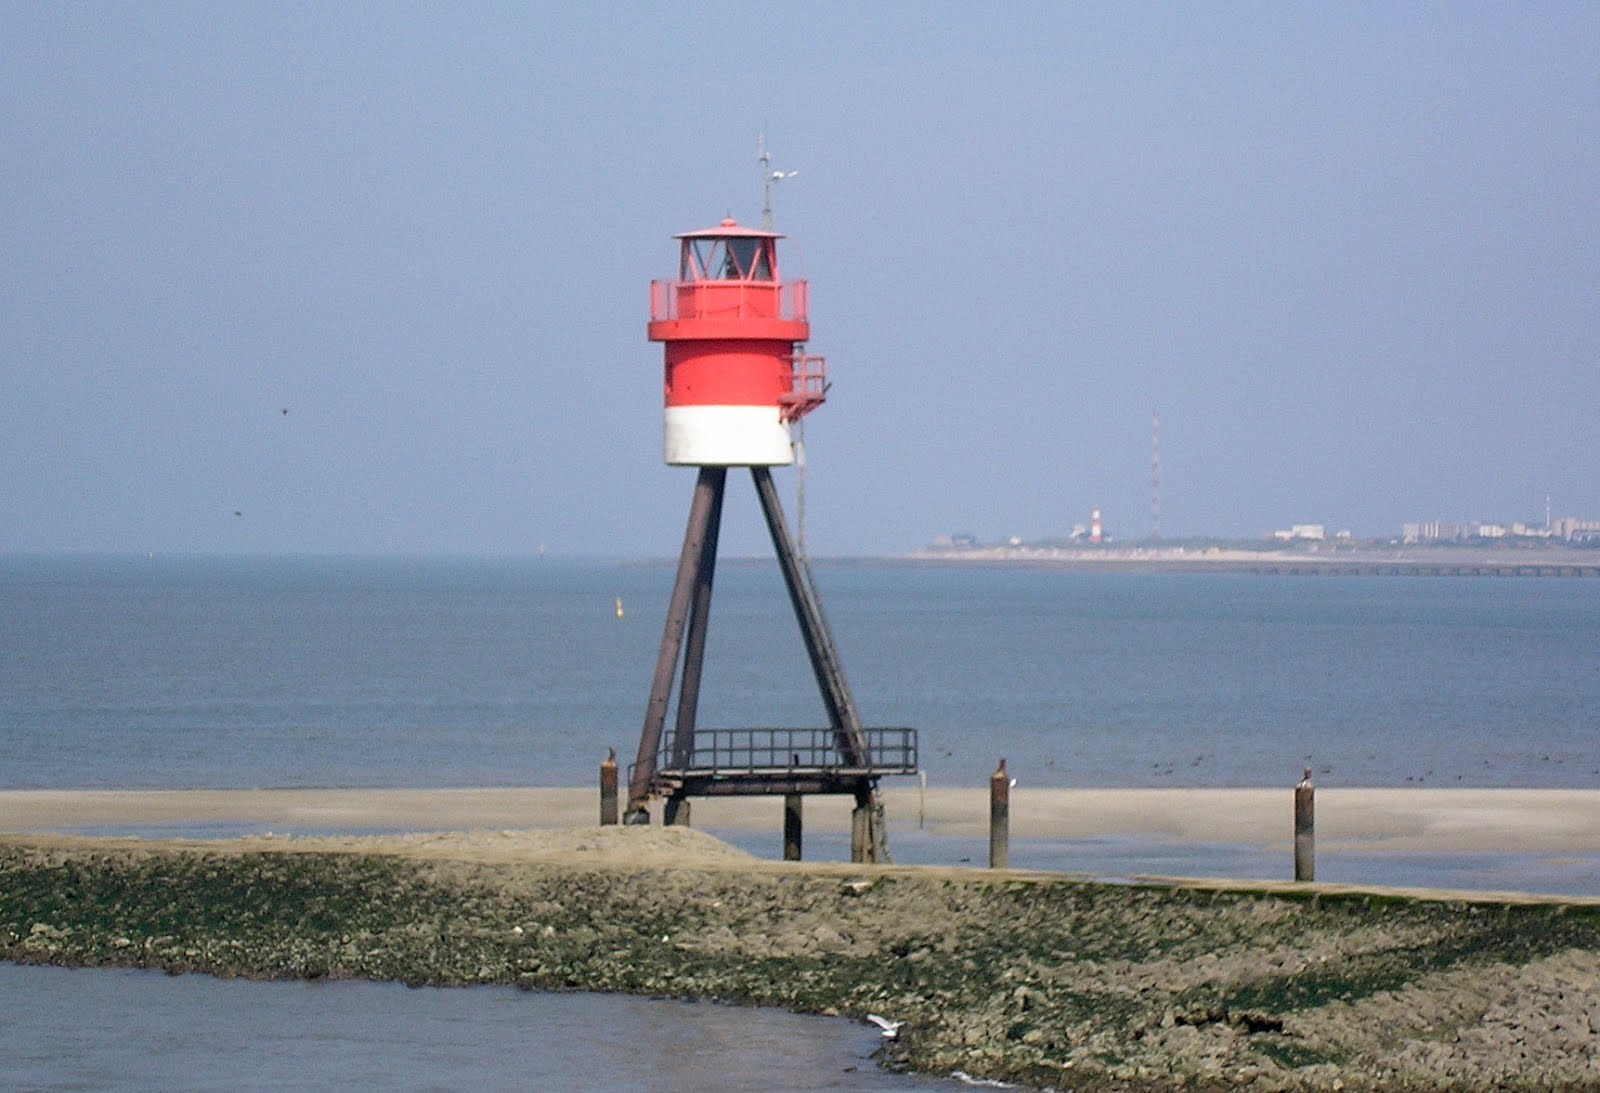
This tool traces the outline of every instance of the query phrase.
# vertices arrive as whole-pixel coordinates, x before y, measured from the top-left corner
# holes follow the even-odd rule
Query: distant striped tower
[[[1097,506],[1091,511],[1091,524],[1090,535],[1091,543],[1098,544],[1102,543],[1103,533],[1101,511]]]

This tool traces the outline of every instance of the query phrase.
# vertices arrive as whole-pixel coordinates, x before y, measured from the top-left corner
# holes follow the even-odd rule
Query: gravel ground
[[[164,967],[170,971],[265,977],[358,977],[431,984],[513,983],[532,989],[591,989],[703,998],[904,1022],[884,1064],[1069,1090],[1403,1090],[1600,1089],[1600,906],[1583,902],[1429,899],[1380,892],[1105,884],[1045,874],[760,862],[701,833],[681,828],[590,828],[375,838],[262,838],[202,844],[12,836],[0,841],[0,956],[20,962]]]

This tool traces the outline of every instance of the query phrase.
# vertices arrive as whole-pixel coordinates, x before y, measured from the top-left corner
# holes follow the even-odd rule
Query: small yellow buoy
[[[624,617],[624,608],[621,596],[615,599],[615,616],[620,619]]]

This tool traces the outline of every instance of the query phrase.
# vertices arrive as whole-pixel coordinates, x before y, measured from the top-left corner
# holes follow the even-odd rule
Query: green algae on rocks
[[[728,856],[636,859],[498,855],[433,840],[424,855],[377,841],[180,844],[15,838],[0,844],[0,956],[20,962],[139,967],[253,977],[364,978],[434,985],[513,984],[532,989],[585,989],[699,998],[905,1022],[889,1053],[893,1065],[1064,1089],[1600,1089],[1600,907],[1106,884],[1045,875],[938,869],[781,865]]]

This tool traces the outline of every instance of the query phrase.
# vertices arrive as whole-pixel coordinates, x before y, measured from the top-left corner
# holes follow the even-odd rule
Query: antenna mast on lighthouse
[[[766,147],[764,131],[758,137],[758,162],[762,171],[763,191],[762,229],[771,231],[773,224],[773,216],[771,204],[771,196],[773,184],[798,175],[798,170],[785,172],[772,170],[771,165],[772,159]]]
[[[795,495],[796,501],[796,544],[801,559],[808,559],[806,508],[807,497],[805,465],[805,441],[803,416],[792,421],[790,430],[796,473]],[[758,134],[758,163],[762,172],[763,194],[762,228],[769,232],[773,230],[773,216],[771,198],[773,184],[795,176],[799,171],[774,171],[771,166],[772,158],[767,148],[764,131]]]

